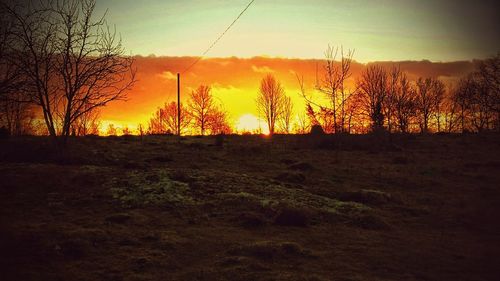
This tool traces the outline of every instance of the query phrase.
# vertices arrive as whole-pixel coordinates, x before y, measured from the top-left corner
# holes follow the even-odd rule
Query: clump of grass
[[[151,180],[152,176],[148,174],[136,172],[131,172],[120,178],[113,178],[109,184],[111,193],[114,199],[117,200],[126,207],[139,207],[147,205],[184,205],[193,203],[193,199],[189,194],[189,187],[187,183],[172,180],[164,171],[158,171],[154,181]]]

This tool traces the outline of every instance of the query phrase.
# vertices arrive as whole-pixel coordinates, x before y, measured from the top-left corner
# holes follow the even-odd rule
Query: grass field
[[[134,137],[93,137],[73,138],[64,153],[54,150],[49,139],[41,137],[12,138],[0,141],[0,280],[496,280],[500,274],[500,135],[488,135],[370,136],[275,136],[271,139],[258,136],[226,136],[222,145],[214,138],[160,136]]]

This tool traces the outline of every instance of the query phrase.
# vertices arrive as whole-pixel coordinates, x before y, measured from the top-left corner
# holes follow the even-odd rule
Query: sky
[[[360,62],[413,60],[450,61],[480,59],[496,54],[500,49],[500,33],[497,4],[493,1],[432,0],[342,0],[255,0],[252,5],[233,27],[209,53],[207,57],[243,57],[264,56],[286,58],[321,58],[327,45],[342,45],[346,49],[355,49],[355,59]],[[106,18],[109,24],[115,26],[121,36],[127,52],[134,55],[179,56],[199,56],[222,33],[250,1],[246,0],[185,0],[181,1],[161,0],[97,0],[96,14],[101,15],[107,10]]]
[[[255,120],[258,115],[256,100],[261,79],[268,74],[272,74],[282,84],[286,95],[292,98],[295,118],[305,112],[305,103],[300,93],[297,75],[303,77],[305,89],[317,102],[324,96],[314,90],[317,65],[321,72],[323,64],[322,60],[273,58],[263,57],[241,58],[232,57],[230,58],[210,58],[201,60],[198,64],[187,73],[181,74],[181,102],[186,104],[192,91],[200,85],[209,85],[216,102],[228,113],[230,125],[234,128],[240,128],[240,118],[251,116],[254,120],[245,121],[253,124],[247,124],[255,127],[261,125],[265,131],[264,121],[259,123]],[[147,127],[147,122],[158,107],[176,100],[177,89],[176,70],[193,62],[193,57],[135,57],[135,66],[137,70],[137,82],[129,93],[126,101],[117,101],[109,104],[101,110],[102,127],[104,132],[109,123],[119,128],[128,127],[134,130],[140,122]],[[404,61],[395,63],[391,62],[377,63],[388,68],[395,64],[405,71],[410,79],[414,81],[419,77],[437,77],[447,85],[456,81],[474,68],[474,62],[469,61],[440,63],[427,61]],[[354,62],[351,67],[352,76],[348,81],[348,85],[353,85],[365,67],[363,63]]]
[[[185,0],[181,1],[163,0],[96,0],[97,4],[94,16],[98,18],[105,14],[106,21],[120,35],[126,54],[136,57],[134,66],[137,70],[137,80],[126,101],[115,101],[100,110],[103,129],[110,124],[120,127],[136,128],[139,123],[146,125],[150,117],[159,106],[176,100],[177,86],[176,73],[181,72],[181,100],[186,103],[191,92],[200,85],[209,85],[217,101],[228,112],[231,125],[237,128],[240,118],[258,116],[255,103],[260,81],[266,74],[272,74],[281,82],[287,95],[293,99],[296,117],[304,112],[304,100],[299,94],[297,75],[303,76],[307,91],[313,93],[317,68],[321,68],[324,51],[329,45],[355,50],[351,82],[353,84],[367,63],[374,62],[388,66],[396,63],[413,79],[420,77],[437,77],[447,83],[452,83],[472,70],[476,60],[496,55],[500,50],[500,30],[497,5],[493,0],[466,1],[462,0],[291,0],[255,0],[238,21],[198,64],[186,72],[184,70],[211,45],[248,4],[251,0]]]

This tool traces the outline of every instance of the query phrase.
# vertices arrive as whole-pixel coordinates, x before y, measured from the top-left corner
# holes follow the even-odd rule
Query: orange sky
[[[321,60],[271,58],[257,57],[247,59],[233,58],[214,58],[204,59],[187,73],[181,75],[181,92],[182,100],[188,99],[190,91],[202,84],[211,86],[213,94],[229,113],[231,125],[235,126],[241,116],[248,114],[257,115],[255,100],[259,87],[260,80],[268,73],[273,74],[283,85],[287,95],[292,97],[296,114],[304,111],[304,103],[299,94],[296,72],[304,76],[306,86],[311,92],[315,82],[317,64],[321,70]],[[132,129],[136,128],[139,123],[146,125],[149,118],[156,108],[167,102],[176,101],[176,73],[186,68],[195,58],[189,57],[136,57],[135,64],[138,80],[134,87],[128,94],[128,100],[114,102],[103,108],[101,116],[104,129],[110,122],[119,127],[127,126]],[[454,80],[468,72],[473,68],[473,62],[433,63],[428,61],[412,62],[399,62],[402,69],[408,72],[410,78],[433,76],[448,81]],[[359,75],[365,64],[352,63],[353,81]],[[382,64],[390,65],[394,62],[378,62]]]

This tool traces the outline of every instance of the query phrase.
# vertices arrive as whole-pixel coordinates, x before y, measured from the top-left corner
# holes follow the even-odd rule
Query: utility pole
[[[177,110],[177,135],[180,136],[181,134],[181,124],[180,126],[181,119],[181,115],[180,96],[180,73],[177,73]]]

